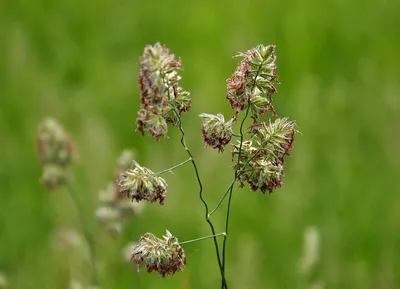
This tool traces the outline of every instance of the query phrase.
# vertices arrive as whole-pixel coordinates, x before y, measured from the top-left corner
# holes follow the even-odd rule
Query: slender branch
[[[250,109],[250,98],[248,98],[247,107],[245,115],[241,122],[240,127],[240,142],[237,160],[238,165],[237,166],[234,173],[234,178],[227,192],[228,192],[229,195],[226,216],[225,229],[226,235],[223,242],[222,255],[222,263],[224,274],[225,276],[225,272],[226,266],[225,268],[226,260],[226,247],[229,228],[229,221],[231,204],[233,189],[235,183],[239,174],[240,168],[239,162],[241,157],[243,141],[244,137],[243,131],[243,127],[244,123],[248,116]],[[254,78],[254,82],[251,91],[253,91],[256,85],[256,80],[260,72],[263,63],[261,63],[258,68],[257,72]],[[225,194],[224,197],[222,198],[225,198]]]
[[[83,233],[89,248],[89,256],[92,269],[93,273],[92,272],[93,285],[97,286],[99,283],[98,273],[96,268],[95,259],[95,243],[93,237],[88,228],[83,214],[83,210],[77,197],[76,192],[70,184],[66,184],[66,187],[69,194],[76,208],[78,215],[78,217],[81,223]]]
[[[171,105],[178,120],[178,126],[181,133],[181,139],[180,141],[183,147],[189,156],[191,160],[192,165],[194,169],[197,180],[199,187],[199,196],[205,208],[205,218],[207,223],[208,223],[212,233],[212,235],[216,235],[216,232],[213,224],[209,218],[209,210],[208,205],[204,198],[203,193],[203,187],[197,166],[192,154],[187,145],[186,142],[185,132],[183,128],[182,121],[181,117],[175,105],[171,101]],[[221,260],[217,238],[214,236],[213,239],[215,247],[218,265],[221,273],[222,285],[221,289],[228,289],[227,283],[225,277],[222,261]],[[165,75],[160,71],[164,82],[167,87],[168,97],[171,100],[172,100],[170,93],[170,86],[165,80]]]
[[[210,227],[213,235],[216,234],[214,226],[209,218],[209,209],[207,203],[204,198],[203,193],[203,186],[199,174],[197,166],[192,154],[186,144],[185,133],[182,124],[181,118],[175,106],[173,106],[176,114],[178,118],[179,126],[181,133],[181,143],[184,148],[190,157],[196,176],[199,186],[199,196],[205,208],[205,218]],[[224,288],[228,289],[223,268],[223,264],[221,261],[218,243],[216,237],[213,237],[216,252],[218,264],[220,269],[222,281],[222,289]]]
[[[224,233],[219,233],[219,234],[207,236],[195,239],[182,242],[179,242],[179,245],[187,244],[199,241],[205,240],[207,239],[216,237],[224,235],[223,236],[227,235]]]
[[[155,175],[159,175],[165,173],[170,172],[175,169],[181,166],[182,166],[187,163],[193,160],[191,159],[193,158],[189,158],[189,159],[183,162],[168,169],[152,174]]]
[[[209,214],[209,209],[207,203],[204,198],[203,193],[203,187],[199,174],[197,166],[189,149],[186,144],[185,133],[182,124],[181,118],[175,106],[174,105],[174,110],[178,118],[179,124],[179,128],[181,132],[181,143],[184,148],[187,152],[192,160],[192,164],[194,168],[196,176],[199,186],[200,190],[199,192],[199,196],[205,208],[205,216],[206,220],[209,225],[213,235],[215,235],[216,234],[214,226],[208,216]],[[222,284],[222,289],[224,288],[228,289],[223,268],[223,264],[221,261],[218,243],[216,237],[213,237],[216,252],[218,264],[220,269],[222,281],[223,285]]]
[[[232,182],[231,184],[220,200],[218,202],[215,208],[209,213],[209,217],[210,217],[215,213],[222,203],[232,188],[235,182]],[[236,179],[235,180],[236,182]]]
[[[223,242],[222,257],[222,263],[224,274],[225,274],[226,249],[227,238],[229,227],[230,208],[231,204],[233,188],[238,176],[239,170],[239,165],[235,170],[234,174],[234,178],[227,192],[229,195],[228,201],[228,205],[226,215],[225,230],[227,235],[225,237]],[[250,100],[248,100],[248,107],[247,107],[245,116],[242,120],[240,127],[240,133],[241,135],[240,140],[240,144],[238,154],[238,164],[240,159],[242,150],[243,138],[244,138],[243,131],[243,127],[244,123],[247,118],[249,112],[250,104]]]

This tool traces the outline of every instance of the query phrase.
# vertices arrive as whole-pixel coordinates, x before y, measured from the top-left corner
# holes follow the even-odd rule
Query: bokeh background
[[[284,187],[270,196],[235,188],[228,248],[228,279],[232,288],[400,288],[400,136],[399,61],[400,2],[392,0],[375,1],[313,0],[269,1],[189,1],[69,0],[59,1],[37,0],[2,0],[0,4],[0,269],[7,277],[9,288],[67,288],[71,279],[88,284],[91,272],[83,244],[78,243],[81,226],[75,208],[65,190],[49,193],[39,182],[41,171],[35,147],[37,123],[46,116],[56,117],[70,133],[79,151],[79,162],[74,166],[75,183],[88,225],[95,237],[103,288],[219,288],[219,277],[212,240],[185,245],[189,263],[185,271],[165,279],[153,274],[139,273],[124,261],[121,251],[123,246],[149,230],[159,236],[168,229],[182,241],[210,234],[191,166],[180,167],[174,174],[166,175],[169,191],[165,206],[149,205],[126,225],[124,234],[118,238],[111,238],[94,219],[98,193],[112,177],[116,159],[124,148],[134,149],[139,162],[156,172],[186,160],[186,154],[179,144],[179,131],[170,129],[170,138],[159,143],[134,131],[139,99],[137,60],[146,44],[164,43],[184,62],[182,86],[192,93],[193,109],[183,117],[189,146],[198,162],[207,200],[213,206],[232,180],[230,153],[221,154],[204,147],[200,135],[201,120],[196,116],[202,112],[231,114],[225,95],[225,80],[233,73],[237,60],[230,57],[239,51],[244,51],[260,43],[277,45],[278,73],[282,82],[274,102],[279,115],[296,119],[300,132],[293,153],[287,164]],[[304,232],[311,227],[319,242],[311,242],[315,264],[306,270],[301,266],[304,253]],[[212,217],[218,232],[222,232],[225,212],[221,210]]]

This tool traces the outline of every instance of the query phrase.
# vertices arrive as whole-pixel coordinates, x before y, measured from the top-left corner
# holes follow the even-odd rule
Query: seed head
[[[215,115],[203,113],[198,116],[203,119],[203,123],[201,131],[202,131],[203,140],[205,144],[219,150],[219,152],[223,151],[224,147],[229,143],[232,137],[233,133],[232,128],[232,124],[233,120],[228,121],[230,122],[225,122],[224,115],[220,114]]]
[[[267,191],[271,193],[277,188],[281,187],[283,184],[284,168],[283,170],[284,158],[289,155],[289,151],[293,147],[295,130],[295,121],[290,121],[286,118],[277,119],[273,122],[269,121],[268,122],[256,123],[249,128],[249,132],[252,136],[251,140],[244,141],[240,147],[240,142],[234,146],[232,153],[233,160],[240,153],[240,157],[234,165],[234,169],[238,169],[238,178],[242,188],[244,185],[244,181],[248,183],[253,191],[259,189],[264,193]]]
[[[254,124],[249,128],[249,132],[257,142],[267,158],[274,162],[284,164],[284,157],[289,156],[289,152],[293,147],[296,121],[289,121],[288,118],[277,118],[274,122],[268,121]]]
[[[277,188],[280,188],[283,184],[283,179],[284,173],[282,164],[275,164],[271,162],[262,159],[258,159],[249,163],[246,170],[239,173],[238,179],[240,183],[241,187],[244,187],[244,180],[249,184],[252,191],[255,191],[259,189],[264,193],[268,192],[271,193]]]
[[[158,141],[161,136],[167,137],[167,132],[168,130],[166,121],[160,112],[156,109],[150,110],[140,109],[138,112],[137,124],[138,124],[137,130],[141,132],[142,136],[146,131]]]
[[[240,53],[235,56],[243,57],[231,78],[227,79],[227,99],[229,100],[231,108],[236,112],[236,118],[238,113],[246,108],[249,103],[251,107],[251,117],[256,120],[266,113],[268,109],[272,114],[276,114],[272,105],[272,95],[277,92],[275,85],[279,83],[276,71],[275,45],[269,45],[268,46],[258,45],[257,47],[249,50],[245,53]]]
[[[129,169],[122,173],[117,181],[118,192],[122,194],[126,194],[130,199],[138,201],[145,200],[152,202],[158,202],[163,205],[166,194],[166,189],[167,185],[166,181],[162,178],[156,175],[149,169],[141,166],[136,162],[134,162],[134,169]]]
[[[179,244],[177,238],[173,236],[168,230],[162,240],[150,233],[146,233],[140,238],[138,243],[134,248],[131,254],[131,260],[134,260],[137,266],[139,272],[142,263],[146,265],[147,271],[149,273],[155,271],[163,277],[175,274],[175,273],[183,270],[186,264],[186,257],[183,249]]]
[[[140,70],[139,80],[141,99],[141,108],[139,111],[137,121],[138,129],[142,134],[146,131],[158,141],[160,136],[167,136],[167,124],[172,124],[177,125],[182,112],[186,112],[190,110],[191,106],[190,94],[178,85],[181,78],[178,74],[177,70],[183,70],[182,64],[180,59],[176,60],[174,54],[171,54],[166,47],[157,43],[153,46],[149,45],[145,47],[143,55],[139,60]]]

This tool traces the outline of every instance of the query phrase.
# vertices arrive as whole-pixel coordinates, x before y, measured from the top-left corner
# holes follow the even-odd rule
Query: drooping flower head
[[[140,166],[137,162],[133,162],[133,169],[129,169],[122,173],[117,181],[118,192],[122,194],[126,194],[130,199],[138,201],[145,200],[152,202],[158,202],[162,205],[164,201],[166,194],[166,190],[167,184],[165,180],[159,176],[153,173],[152,171],[145,167]]]
[[[205,144],[219,150],[219,152],[223,151],[224,147],[229,143],[231,139],[233,134],[232,125],[232,120],[225,122],[224,115],[220,114],[215,115],[203,113],[198,116],[203,119],[202,132],[203,142],[204,140]]]
[[[166,47],[157,43],[153,46],[149,45],[145,47],[143,55],[139,60],[140,70],[139,80],[141,99],[141,107],[138,114],[137,122],[138,126],[137,130],[143,134],[146,131],[158,140],[162,136],[167,137],[167,124],[172,124],[177,125],[182,112],[186,112],[190,110],[191,104],[190,94],[184,90],[179,85],[180,77],[177,71],[184,69],[180,59],[176,60],[174,54],[171,54]]]
[[[176,272],[183,271],[186,264],[186,257],[183,249],[179,244],[177,238],[172,235],[169,231],[166,231],[166,235],[161,240],[151,233],[147,233],[142,236],[133,250],[131,254],[131,258],[136,264],[139,272],[141,264],[145,264],[148,273],[155,271],[163,277],[175,274]]]
[[[267,46],[259,45],[257,47],[249,50],[245,53],[240,53],[235,56],[243,57],[231,78],[227,80],[227,97],[231,107],[235,112],[235,117],[241,111],[245,110],[250,103],[251,114],[252,118],[256,120],[261,116],[265,114],[268,109],[273,114],[275,114],[272,104],[272,95],[277,92],[275,85],[279,83],[276,71],[276,66],[275,45],[269,45]]]

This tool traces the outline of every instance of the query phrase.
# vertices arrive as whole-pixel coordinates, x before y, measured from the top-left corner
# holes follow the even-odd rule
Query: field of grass
[[[327,289],[379,288],[388,289],[400,288],[400,95],[400,34],[400,2],[392,0],[376,1],[313,0],[269,1],[197,1],[60,0],[2,0],[0,6],[0,270],[6,275],[11,289],[42,289],[67,288],[71,279],[88,283],[91,271],[84,242],[60,239],[60,231],[82,229],[77,213],[66,191],[48,193],[39,182],[41,170],[36,151],[37,123],[46,116],[56,117],[70,133],[79,151],[79,162],[74,166],[75,182],[88,224],[95,237],[103,288],[221,288],[212,240],[185,245],[188,263],[185,271],[165,279],[144,270],[139,273],[124,261],[121,248],[149,230],[160,237],[167,228],[182,241],[209,234],[193,170],[187,165],[166,176],[169,185],[165,206],[147,205],[142,214],[128,223],[122,237],[111,238],[94,218],[98,193],[112,177],[116,159],[124,148],[134,149],[139,162],[156,172],[186,160],[187,156],[179,143],[179,130],[171,130],[169,139],[156,142],[135,132],[139,96],[137,60],[146,44],[164,43],[183,61],[182,86],[192,94],[193,108],[184,118],[189,146],[198,162],[207,201],[215,205],[232,180],[230,151],[220,154],[203,146],[200,133],[201,120],[197,117],[201,112],[232,114],[226,97],[225,80],[233,73],[237,60],[230,56],[260,44],[276,44],[278,71],[281,82],[274,104],[280,115],[296,119],[302,135],[297,136],[293,155],[286,164],[285,186],[270,196],[235,187],[228,247],[227,277],[231,288],[254,289],[312,288],[314,282]],[[303,233],[310,226],[317,228],[320,238],[319,261],[307,276],[299,270],[299,260],[303,253]],[[212,217],[219,233],[223,231],[225,211],[221,210]]]

